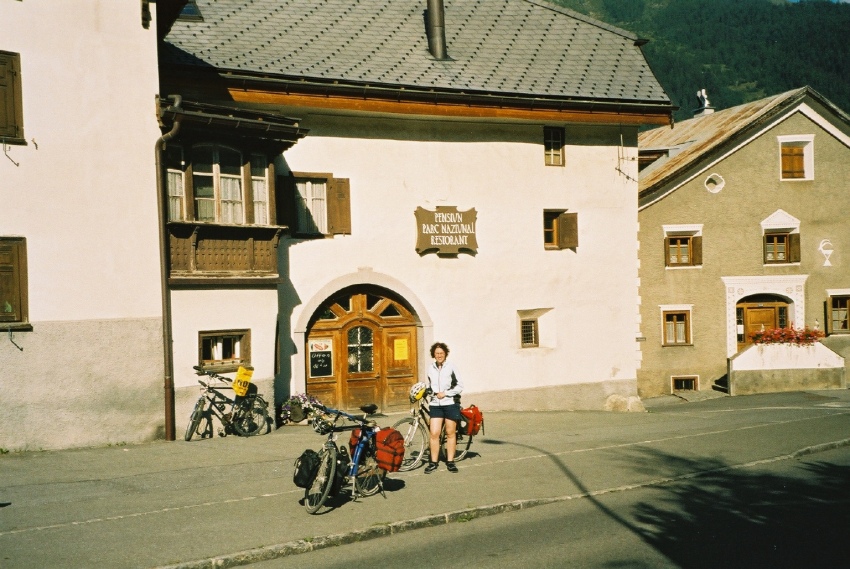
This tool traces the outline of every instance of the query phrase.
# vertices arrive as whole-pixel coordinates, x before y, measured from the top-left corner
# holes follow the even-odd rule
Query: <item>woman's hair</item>
[[[445,343],[441,342],[436,342],[431,346],[430,350],[430,354],[432,358],[433,358],[435,354],[435,350],[440,347],[445,353],[447,357],[449,353],[449,349],[448,347]]]

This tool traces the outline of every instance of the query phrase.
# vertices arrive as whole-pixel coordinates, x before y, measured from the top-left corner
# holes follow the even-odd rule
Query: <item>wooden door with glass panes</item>
[[[307,393],[316,397],[328,406],[352,410],[364,404],[375,403],[383,410],[405,408],[409,405],[407,397],[410,386],[417,381],[416,318],[403,303],[383,293],[366,290],[351,289],[333,296],[317,310],[307,337]]]
[[[739,302],[737,306],[738,336],[738,352],[753,343],[752,336],[755,332],[788,327],[788,305],[785,301],[771,300],[765,300],[758,302]]]

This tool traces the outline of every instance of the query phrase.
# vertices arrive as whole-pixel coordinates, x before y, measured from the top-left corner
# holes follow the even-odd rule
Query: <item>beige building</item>
[[[778,328],[818,328],[829,335],[821,344],[842,358],[850,356],[847,307],[850,294],[850,233],[842,213],[850,204],[850,117],[809,87],[713,113],[703,91],[698,116],[671,127],[642,132],[639,139],[641,160],[639,210],[641,331],[643,360],[638,373],[639,394],[645,398],[682,390],[730,389],[728,371],[734,372],[736,356],[752,344],[752,333]],[[794,377],[768,381],[767,362],[760,379],[753,377],[759,391],[776,391],[804,387],[843,387],[843,369],[819,377],[820,372],[800,371]],[[812,368],[827,367],[814,361]]]

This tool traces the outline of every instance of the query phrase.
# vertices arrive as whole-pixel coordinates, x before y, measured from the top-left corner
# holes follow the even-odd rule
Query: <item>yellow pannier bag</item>
[[[253,368],[248,368],[241,366],[237,369],[237,373],[232,385],[235,394],[240,397],[245,396],[248,391],[253,372]]]

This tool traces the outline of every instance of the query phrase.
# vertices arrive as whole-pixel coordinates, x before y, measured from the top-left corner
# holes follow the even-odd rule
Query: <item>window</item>
[[[692,225],[666,225],[662,226],[664,234],[665,266],[670,267],[690,267],[702,265],[702,224],[694,224]]]
[[[767,232],[764,236],[764,264],[778,264],[800,262],[800,248],[799,233],[771,232]]]
[[[672,383],[673,391],[691,391],[698,390],[698,376],[672,376]]]
[[[353,328],[348,331],[348,369],[349,373],[353,373],[372,372],[374,364],[373,351],[374,346],[373,341],[373,333],[371,329],[364,326],[359,326]]]
[[[839,290],[830,290],[826,292],[830,295],[827,301],[827,332],[831,334],[836,333],[850,333],[850,290],[845,289]]]
[[[576,248],[578,245],[577,213],[569,213],[562,210],[544,210],[543,225],[544,247],[547,249],[559,249]]]
[[[247,156],[236,149],[209,143],[201,143],[186,149],[177,145],[169,145],[164,153],[168,199],[168,221],[195,221],[225,225],[275,225],[271,213],[271,192],[268,157],[263,154],[251,154]]]
[[[28,315],[26,245],[25,239],[17,237],[0,237],[0,325],[4,328],[31,329],[28,323]]]
[[[0,51],[0,136],[5,144],[27,144],[24,138],[20,54]]]
[[[779,209],[761,222],[763,234],[763,259],[765,264],[784,264],[800,262],[800,221],[783,210]]]
[[[306,173],[294,172],[284,182],[289,195],[284,200],[286,206],[283,213],[287,225],[291,226],[293,234],[304,237],[351,233],[350,204],[350,184],[348,179],[334,178],[332,174],[324,173]]]
[[[214,368],[219,371],[236,371],[239,366],[246,366],[251,364],[250,343],[250,330],[227,330],[225,331],[205,331],[199,332],[199,365],[210,368]]]
[[[544,143],[545,165],[550,166],[565,166],[564,150],[565,132],[563,128],[553,127],[544,127]]]
[[[191,21],[204,21],[203,17],[197,4],[196,0],[188,0],[178,16],[178,20]]]
[[[691,345],[691,305],[684,305],[680,306],[661,306],[662,318],[662,344],[666,346],[687,345]]]
[[[778,136],[780,151],[780,180],[810,180],[814,179],[813,135],[799,135],[795,136]]]
[[[521,322],[521,347],[525,348],[530,347],[539,347],[539,342],[538,323],[537,319],[523,319]]]

